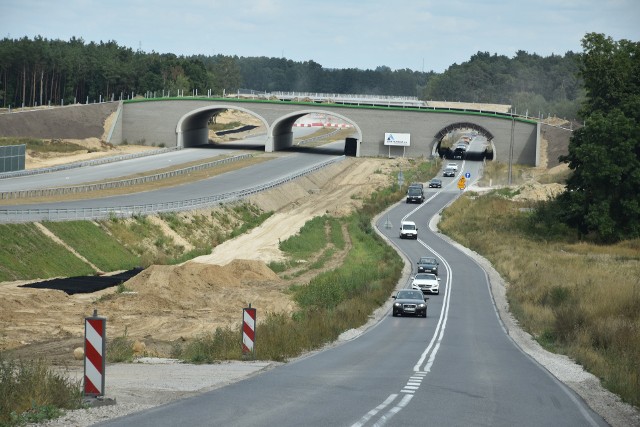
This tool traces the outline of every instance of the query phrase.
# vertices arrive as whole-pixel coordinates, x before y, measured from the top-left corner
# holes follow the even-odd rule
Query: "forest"
[[[554,55],[545,57],[519,50],[512,58],[480,51],[464,63],[452,65],[442,73],[418,71],[407,69],[394,70],[384,65],[374,69],[328,69],[313,60],[298,62],[284,58],[223,56],[181,56],[169,53],[145,52],[118,45],[115,41],[86,43],[82,38],[72,38],[68,41],[26,37],[19,39],[4,38],[0,42],[0,108],[10,108],[119,100],[147,94],[159,96],[195,95],[233,93],[241,89],[263,92],[285,91],[417,97],[422,100],[454,101],[509,104],[517,113],[528,111],[529,115],[557,116],[571,119],[576,117],[579,106],[584,98],[583,83],[577,74],[579,53],[567,52],[564,56]]]

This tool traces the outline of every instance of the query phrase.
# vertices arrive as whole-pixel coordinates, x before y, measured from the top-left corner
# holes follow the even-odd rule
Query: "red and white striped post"
[[[97,310],[94,309],[93,317],[85,317],[84,368],[84,387],[83,392],[84,396],[88,396],[95,397],[104,395],[105,380],[104,373],[105,375],[106,322],[106,318],[97,316]]]
[[[243,309],[243,316],[242,339],[242,350],[243,356],[249,355],[249,354],[253,356],[254,352],[255,335],[256,319],[256,308],[251,308],[251,304],[249,304],[249,307]]]

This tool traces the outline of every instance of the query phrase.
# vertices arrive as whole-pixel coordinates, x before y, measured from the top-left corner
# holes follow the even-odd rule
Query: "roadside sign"
[[[466,172],[464,175],[464,176],[466,179],[470,179],[471,175],[470,172]]]
[[[460,190],[464,190],[466,187],[466,181],[465,177],[461,177],[458,182],[458,187]]]

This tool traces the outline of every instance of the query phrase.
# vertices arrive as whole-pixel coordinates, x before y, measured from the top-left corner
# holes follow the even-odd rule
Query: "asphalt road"
[[[322,147],[309,150],[274,153],[268,161],[250,167],[235,170],[206,179],[177,186],[139,193],[73,201],[12,205],[0,210],[12,213],[0,216],[0,221],[13,221],[17,215],[22,222],[40,220],[42,215],[40,211],[55,211],[74,210],[77,219],[82,219],[82,211],[87,211],[123,208],[164,203],[178,203],[240,191],[283,178],[339,156],[344,144],[343,140]],[[117,162],[106,165],[86,167],[38,175],[0,180],[0,190],[5,191],[38,188],[48,182],[47,188],[63,182],[70,185],[123,176],[164,167],[170,164],[177,164],[222,154],[229,154],[239,148],[228,148],[216,149],[202,148],[200,149],[187,149],[176,152]],[[310,134],[309,128],[304,128],[294,131],[297,137]],[[255,138],[242,141],[243,146],[255,145]]]
[[[181,150],[144,157],[105,164],[58,171],[45,174],[22,176],[0,179],[0,190],[4,192],[78,185],[85,183],[119,179],[119,178],[171,167],[177,167],[181,164],[207,159],[215,160],[216,156],[232,155],[238,148],[224,148],[224,145],[217,145],[206,148],[186,148]],[[241,140],[244,147],[264,151],[264,147],[266,135],[258,135]],[[294,128],[294,137],[300,138],[316,133],[316,128]]]
[[[577,396],[518,348],[506,333],[496,313],[485,272],[472,260],[428,229],[428,221],[459,194],[457,178],[444,178],[444,189],[429,189],[426,202],[418,205],[399,204],[380,217],[376,225],[378,231],[414,264],[419,256],[434,254],[440,260],[441,294],[429,296],[428,318],[392,317],[390,312],[376,325],[351,341],[281,366],[257,376],[201,395],[100,424],[106,426],[301,426],[421,426],[426,425],[479,426],[602,426],[607,424]],[[415,221],[419,228],[419,240],[400,240],[398,234],[399,222],[405,218]],[[468,172],[476,178],[481,164],[459,161],[461,174]]]

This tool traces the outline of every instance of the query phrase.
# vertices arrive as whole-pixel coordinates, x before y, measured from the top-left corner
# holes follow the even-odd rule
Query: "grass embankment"
[[[297,276],[302,272],[289,273],[301,265],[307,265],[306,270],[320,269],[333,256],[333,252],[345,248],[345,239],[343,231],[347,233],[351,246],[341,265],[329,271],[318,272],[309,282],[292,285],[289,291],[300,309],[291,316],[280,313],[268,313],[265,320],[257,324],[256,335],[260,337],[256,345],[254,355],[255,359],[283,361],[311,350],[317,349],[334,340],[344,331],[361,326],[366,322],[371,312],[387,301],[399,278],[403,263],[399,255],[375,234],[370,223],[375,214],[404,197],[406,188],[394,185],[395,177],[389,177],[390,186],[374,193],[365,201],[361,210],[346,217],[337,218],[326,216],[316,218],[308,222],[299,233],[280,243],[280,249],[288,255],[288,261],[269,265],[273,270],[284,276]],[[219,360],[243,358],[237,330],[219,328],[214,333],[195,340],[185,346],[175,345],[173,356],[194,363],[209,363]],[[437,161],[429,162],[419,162],[411,169],[404,172],[407,182],[424,182],[433,177],[438,168]]]
[[[47,140],[34,138],[16,137],[0,137],[0,146],[19,145],[26,145],[26,149],[36,155],[48,153],[70,153],[78,151],[87,151],[87,148],[75,143],[56,140]]]
[[[162,228],[143,215],[125,219],[115,217],[108,220],[94,222],[90,221],[48,222],[42,224],[70,247],[103,271],[127,270],[136,266],[146,267],[153,264],[176,264],[210,252],[218,244],[259,225],[270,216],[272,212],[263,212],[247,202],[227,205],[208,211],[186,215],[181,213],[167,213],[158,215],[172,230],[190,243],[193,249],[187,250],[164,232]],[[66,277],[89,275],[96,273],[89,265],[52,240],[32,224],[0,224],[0,281],[26,280],[39,278]]]
[[[462,244],[487,258],[507,282],[507,296],[510,306],[520,325],[549,350],[567,355],[601,379],[604,386],[636,407],[640,406],[640,240],[625,241],[615,245],[599,245],[578,241],[570,231],[561,227],[552,230],[539,226],[530,210],[536,206],[531,202],[517,202],[509,199],[509,192],[502,191],[478,197],[469,192],[444,212],[440,227],[443,232]]]

